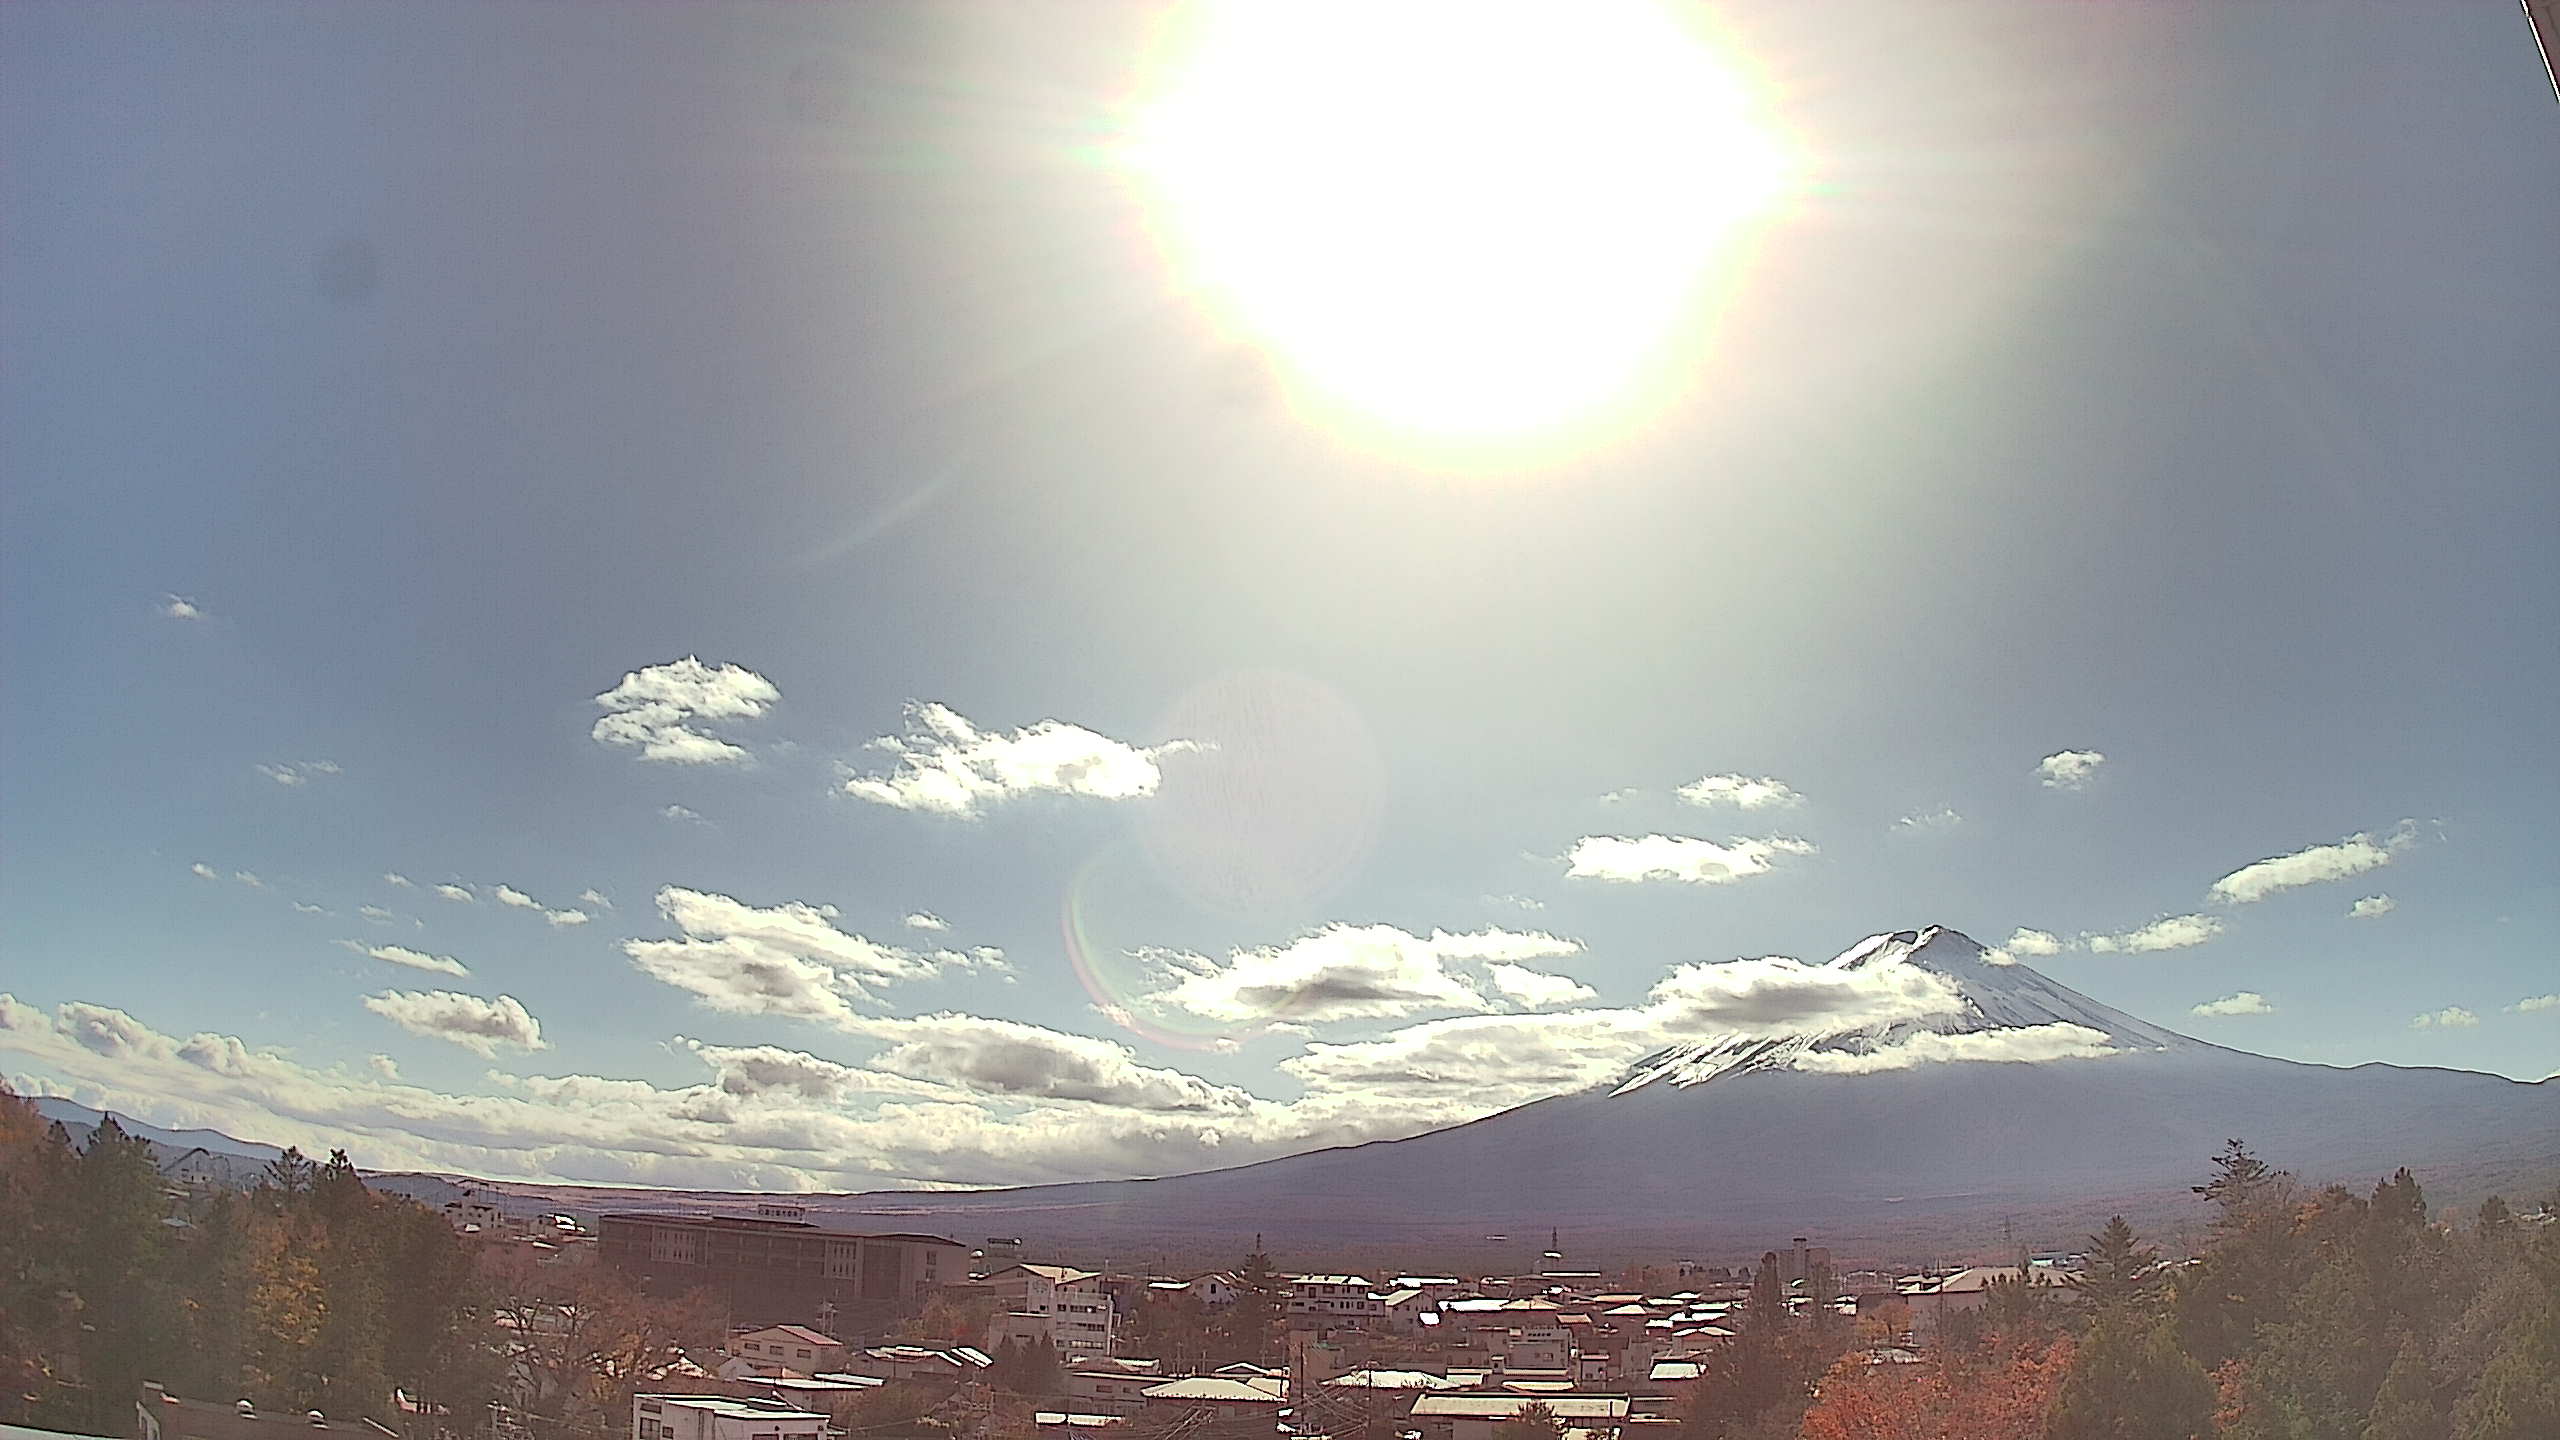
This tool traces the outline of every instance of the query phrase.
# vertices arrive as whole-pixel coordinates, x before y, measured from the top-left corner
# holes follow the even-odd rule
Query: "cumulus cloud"
[[[2348,913],[2348,918],[2377,918],[2396,910],[2396,901],[2386,893],[2361,898],[2353,902]]]
[[[2103,753],[2092,750],[2063,750],[2044,757],[2035,769],[2043,787],[2074,791],[2084,789],[2107,759]]]
[[[2082,942],[2092,953],[2150,953],[2192,947],[2206,943],[2222,933],[2225,925],[2219,918],[2200,914],[2184,914],[2165,917],[2133,930],[2116,934],[2090,934],[2082,936]]]
[[[2380,840],[2362,832],[2332,844],[2321,844],[2251,863],[2215,881],[2208,892],[2215,901],[2233,904],[2252,903],[2287,889],[2346,879],[2390,863],[2394,852],[2409,843],[2414,828],[2405,821],[2400,829]]]
[[[2019,926],[2002,944],[1985,950],[1983,957],[1985,964],[2008,965],[2018,963],[2019,957],[2048,957],[2061,953],[2063,941],[2054,933]]]
[[[1621,883],[1662,880],[1702,884],[1725,884],[1770,873],[1778,857],[1816,854],[1816,846],[1799,838],[1776,836],[1762,838],[1736,837],[1721,845],[1705,838],[1656,834],[1641,837],[1587,836],[1576,839],[1567,856],[1567,876]]]
[[[172,594],[163,597],[159,611],[167,618],[183,621],[190,621],[204,618],[205,612],[199,603],[191,598]]]
[[[414,888],[413,883],[408,877],[397,872],[385,871],[381,877],[386,883],[399,888]]]
[[[1127,1045],[1024,1023],[943,1012],[910,1019],[870,1019],[851,1027],[856,1033],[892,1042],[869,1062],[873,1069],[996,1096],[1085,1102],[1146,1111],[1189,1112],[1246,1110],[1254,1099],[1247,1092],[1174,1070],[1143,1065]]]
[[[1115,800],[1153,795],[1161,781],[1158,757],[1201,748],[1194,742],[1177,740],[1153,747],[1135,747],[1085,728],[1051,719],[1014,731],[984,731],[945,705],[920,701],[907,706],[905,733],[875,740],[869,747],[894,758],[893,768],[885,775],[858,775],[844,781],[844,792],[873,803],[958,817],[975,817],[987,806],[1027,794],[1056,793]]]
[[[1494,989],[1517,1004],[1531,1008],[1539,1008],[1588,1000],[1596,997],[1597,990],[1573,978],[1505,962],[1495,962],[1487,966],[1488,978]]]
[[[1951,807],[1941,806],[1933,810],[1917,811],[1904,815],[1894,822],[1893,828],[1898,831],[1917,834],[1946,832],[1960,827],[1964,818]]]
[[[461,884],[449,883],[439,883],[432,887],[437,895],[447,900],[462,903],[475,903],[475,897],[469,888]]]
[[[502,995],[493,1000],[452,991],[412,992],[394,990],[366,997],[364,1006],[411,1033],[456,1044],[489,1059],[502,1047],[531,1051],[546,1048],[538,1021],[514,997]]]
[[[1429,1111],[1463,1106],[1479,1114],[1555,1094],[1583,1089],[1615,1079],[1628,1065],[1658,1045],[1659,1037],[1633,1010],[1606,1010],[1465,1016],[1421,1022],[1377,1038],[1336,1044],[1310,1043],[1302,1054],[1280,1062],[1279,1068],[1306,1086],[1312,1095],[1379,1108],[1410,1106]]]
[[[660,813],[663,818],[680,823],[706,823],[698,813],[681,804],[670,804],[662,808]]]
[[[234,881],[251,888],[260,889],[266,888],[265,883],[256,873],[245,870],[234,870],[230,876]]]
[[[1930,970],[1901,962],[1857,968],[1808,964],[1790,957],[1773,956],[1722,962],[1703,962],[1678,965],[1648,992],[1650,1018],[1659,1029],[1682,1035],[1709,1033],[1773,1034],[1841,1030],[1922,1019],[1959,1010],[1962,1001],[1952,982]]]
[[[1578,953],[1580,943],[1539,932],[1513,932],[1495,928],[1460,934],[1436,930],[1422,937],[1388,924],[1355,925],[1336,923],[1282,945],[1235,950],[1221,963],[1194,956],[1159,954],[1155,957],[1182,971],[1175,983],[1149,998],[1156,1005],[1223,1021],[1290,1020],[1305,1023],[1404,1016],[1434,1010],[1482,1011],[1490,1004],[1475,982],[1452,967],[1463,962],[1516,962]]]
[[[2192,1006],[2190,1014],[2208,1018],[2264,1015],[2274,1013],[2274,1008],[2261,993],[2251,991],[2239,991],[2227,996]]]
[[[343,948],[379,961],[418,970],[460,977],[469,975],[467,967],[453,957],[429,954],[398,945],[368,945],[361,941],[349,939],[338,942]]]
[[[614,908],[610,899],[596,889],[588,888],[578,893],[579,900],[600,910],[609,911]]]
[[[383,907],[367,904],[359,907],[357,912],[362,918],[379,923],[391,923],[400,918],[397,914]]]
[[[572,908],[545,911],[546,922],[555,927],[572,927],[588,923],[592,917],[586,912]]]
[[[1506,893],[1483,896],[1485,903],[1512,908],[1527,912],[1541,911],[1547,907],[1544,901],[1530,896]]]
[[[1783,782],[1774,778],[1751,778],[1738,774],[1708,775],[1676,789],[1675,793],[1679,799],[1691,805],[1710,808],[1721,805],[1743,810],[1792,807],[1801,803],[1804,797]]]
[[[220,878],[220,874],[212,867],[202,862],[197,862],[190,865],[190,872],[198,877],[211,880]]]
[[[1834,1074],[1867,1074],[1941,1063],[2043,1063],[2057,1060],[2098,1058],[2117,1053],[2107,1042],[2107,1032],[2078,1024],[2059,1022],[1948,1034],[1924,1031],[1865,1051],[1809,1049],[1795,1059],[1795,1070]]]
[[[2450,1006],[2438,1011],[2422,1013],[2412,1018],[2411,1029],[2423,1029],[2473,1028],[2479,1024],[2479,1017],[2471,1010],[2458,1006]]]
[[[290,906],[296,913],[319,916],[326,916],[332,913],[325,907],[315,904],[299,901],[293,901]]]
[[[707,732],[705,724],[751,719],[762,715],[779,700],[778,688],[759,674],[734,664],[708,666],[691,656],[627,673],[617,685],[595,699],[608,712],[593,725],[591,736],[600,743],[636,748],[643,760],[682,764],[730,763],[746,759],[746,749]]]
[[[2505,1008],[2512,1013],[2535,1013],[2560,1008],[2560,992],[2527,997]]]
[[[493,896],[499,904],[513,908],[534,909],[542,908],[541,904],[528,894],[501,882],[494,887]]]
[[[910,913],[904,917],[903,924],[909,928],[923,931],[940,932],[949,930],[948,922],[931,912],[918,911]]]
[[[644,973],[694,994],[707,1007],[737,1013],[769,1014],[841,1024],[857,1019],[854,1004],[874,1000],[880,988],[901,981],[931,978],[947,964],[968,962],[969,956],[948,952],[928,956],[843,931],[832,923],[839,913],[833,906],[790,902],[762,909],[724,895],[669,886],[657,893],[659,912],[682,933],[682,939],[626,940],[622,949]]]
[[[332,776],[342,773],[340,765],[328,760],[261,763],[254,766],[258,773],[283,786],[301,786],[314,778]]]

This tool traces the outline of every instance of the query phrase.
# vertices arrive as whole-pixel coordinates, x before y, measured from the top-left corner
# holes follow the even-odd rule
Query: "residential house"
[[[1285,1377],[1260,1375],[1250,1376],[1211,1375],[1190,1377],[1159,1383],[1143,1391],[1143,1413],[1170,1418],[1206,1411],[1216,1421],[1252,1420],[1275,1425],[1281,1409],[1287,1404],[1289,1382]]]
[[[828,1417],[822,1413],[750,1400],[718,1396],[643,1394],[634,1397],[631,1440],[824,1440]]]
[[[1159,1360],[1088,1355],[1068,1365],[1063,1381],[1064,1394],[1078,1411],[1124,1415],[1135,1413],[1144,1406],[1144,1392],[1166,1380]]]
[[[843,1341],[805,1326],[784,1323],[734,1336],[728,1347],[732,1355],[756,1364],[777,1366],[805,1375],[843,1369],[848,1349]]]
[[[1312,1328],[1332,1326],[1368,1327],[1384,1320],[1385,1308],[1372,1283],[1358,1275],[1321,1274],[1295,1277],[1288,1282],[1287,1311],[1291,1325]]]
[[[1629,1397],[1622,1395],[1527,1393],[1460,1394],[1439,1393],[1420,1396],[1413,1405],[1412,1418],[1424,1440],[1492,1440],[1497,1429],[1531,1403],[1546,1405],[1569,1432],[1580,1431],[1599,1438],[1612,1435],[1625,1425],[1631,1408]]]

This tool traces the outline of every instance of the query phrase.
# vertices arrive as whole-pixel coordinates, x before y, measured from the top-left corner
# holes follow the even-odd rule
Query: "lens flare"
[[[1662,405],[1702,357],[1718,294],[1743,263],[1739,224],[1771,209],[1793,184],[1788,152],[1761,123],[1755,91],[1686,18],[1648,0],[1306,0],[1204,5],[1182,14],[1165,49],[1166,84],[1142,116],[1123,158],[1146,184],[1168,258],[1220,323],[1272,348],[1285,366],[1295,401],[1409,449],[1512,443]]]

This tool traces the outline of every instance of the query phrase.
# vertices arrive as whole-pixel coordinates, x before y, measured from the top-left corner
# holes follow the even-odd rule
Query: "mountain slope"
[[[1461,1241],[1558,1224],[1622,1249],[1755,1247],[1806,1230],[1878,1243],[1993,1234],[2007,1216],[2038,1218],[2056,1238],[2075,1236],[2114,1208],[2181,1225],[2193,1208],[2186,1192],[2227,1137],[2244,1137],[2268,1160],[2316,1178],[2368,1179],[2402,1163],[2462,1184],[2560,1174],[2560,1086],[2459,1071],[2368,1065],[2345,1069],[2273,1059],[2202,1042],[2105,1006],[2022,965],[1992,963],[1981,946],[1953,931],[1932,929],[1875,936],[1831,963],[1846,969],[1906,962],[1943,978],[1955,994],[1947,1011],[1895,1024],[1770,1036],[1708,1035],[1648,1057],[1618,1083],[1530,1104],[1424,1135],[1165,1179],[946,1194],[875,1195],[816,1202],[823,1208],[963,1231],[977,1226],[1091,1254],[1229,1242],[1258,1231],[1278,1247]],[[2068,1041],[2065,1057],[2026,1063],[1927,1058],[2013,1051],[2020,1035]]]

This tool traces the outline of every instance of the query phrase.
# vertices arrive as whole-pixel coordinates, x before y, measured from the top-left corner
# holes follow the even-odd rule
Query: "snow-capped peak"
[[[1984,947],[1959,931],[1936,926],[1871,935],[1843,952],[1822,968],[1869,973],[1900,964],[1925,971],[1948,987],[1947,1005],[1920,1018],[1842,1028],[1811,1027],[1793,1032],[1725,1032],[1674,1044],[1638,1063],[1614,1091],[1621,1094],[1659,1081],[1678,1087],[1696,1086],[1728,1074],[1772,1070],[1854,1073],[1900,1069],[1923,1063],[2045,1060],[2210,1047],[2091,999],[2022,964],[1994,962]]]

